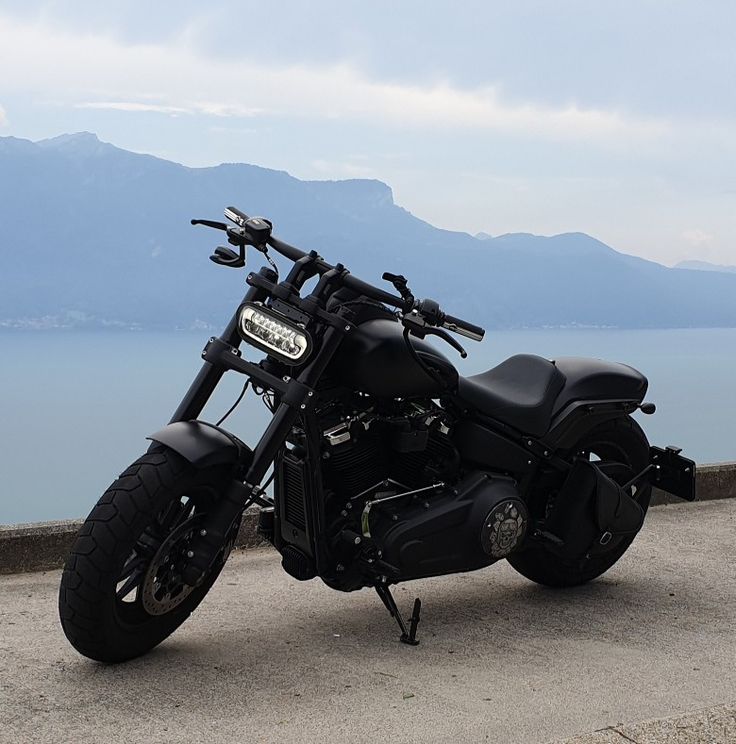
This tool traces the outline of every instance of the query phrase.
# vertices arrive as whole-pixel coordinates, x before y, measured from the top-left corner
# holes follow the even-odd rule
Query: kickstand
[[[404,620],[398,608],[387,584],[381,583],[375,586],[377,592],[392,617],[396,619],[401,631],[400,641],[409,645],[416,646],[419,642],[416,637],[417,629],[420,620],[421,600],[417,597],[414,603],[412,615],[410,618],[410,625],[408,630]]]

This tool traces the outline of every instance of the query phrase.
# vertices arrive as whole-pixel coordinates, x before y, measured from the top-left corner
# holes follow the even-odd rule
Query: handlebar
[[[398,308],[405,312],[424,306],[427,310],[426,317],[428,324],[441,327],[476,341],[482,341],[486,331],[481,327],[469,322],[442,312],[436,302],[428,299],[415,304],[412,297],[410,307],[406,299],[394,295],[353,276],[346,271],[343,276],[343,286],[379,302]],[[239,236],[244,243],[248,242],[262,248],[264,243],[289,260],[296,262],[308,256],[306,252],[279,239],[271,234],[271,223],[263,218],[252,218],[235,207],[230,206],[225,209],[225,217],[236,224],[239,228],[229,228],[223,223],[206,220],[191,220],[192,224],[202,224],[227,231],[230,243]],[[321,275],[336,268],[320,257],[316,257],[313,262],[317,273]]]
[[[370,284],[348,273],[342,278],[344,286],[358,293],[369,297],[379,302],[403,309],[407,309],[403,299]],[[272,236],[267,241],[268,245],[285,257],[295,262],[309,254]],[[318,259],[316,265],[318,272],[322,274],[335,268],[322,259]]]

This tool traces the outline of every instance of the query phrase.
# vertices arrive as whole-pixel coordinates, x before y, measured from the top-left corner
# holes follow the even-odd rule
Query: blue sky
[[[288,171],[301,178],[377,177],[393,186],[396,202],[438,226],[468,231],[554,233],[582,229],[623,251],[670,263],[691,257],[736,265],[736,5],[732,2],[680,2],[676,0],[516,2],[278,2],[88,2],[0,2],[0,134],[37,139],[85,129],[122,147],[158,155],[196,166],[239,160]]]

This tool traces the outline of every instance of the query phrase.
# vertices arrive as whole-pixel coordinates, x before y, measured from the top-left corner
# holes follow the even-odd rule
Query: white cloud
[[[157,112],[170,115],[191,114],[244,118],[267,114],[272,116],[358,120],[406,128],[480,129],[524,134],[553,139],[594,139],[606,141],[658,137],[668,129],[665,122],[632,117],[620,112],[583,108],[573,104],[556,108],[529,103],[517,104],[506,102],[493,87],[463,90],[441,81],[427,86],[397,84],[369,79],[349,65],[314,67],[299,65],[286,67],[260,60],[225,61],[198,55],[186,44],[186,39],[158,45],[127,44],[97,35],[74,34],[39,24],[23,24],[0,17],[0,69],[13,69],[16,73],[2,85],[52,99],[64,105],[134,112]]]
[[[257,109],[231,104],[223,104],[208,102],[192,102],[185,106],[166,105],[158,103],[152,103],[136,101],[102,101],[90,101],[73,104],[75,108],[85,109],[106,110],[129,112],[152,112],[176,116],[184,114],[202,114],[225,118],[230,117],[246,118],[265,113],[264,109]]]
[[[4,108],[0,104],[0,126],[6,126],[8,122],[7,116]]]
[[[192,113],[192,110],[181,107],[126,101],[121,102],[107,101],[98,101],[96,102],[84,102],[75,104],[75,108],[105,110],[109,110],[135,112],[153,112],[174,115]]]
[[[695,228],[684,231],[681,236],[687,243],[697,248],[706,246],[712,243],[715,237],[713,234],[698,228]]]

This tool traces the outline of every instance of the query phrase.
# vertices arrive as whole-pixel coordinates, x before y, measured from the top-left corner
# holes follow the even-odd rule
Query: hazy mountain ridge
[[[703,271],[731,273],[736,273],[736,265],[730,265],[714,264],[709,262],[698,260],[685,260],[676,264],[674,268],[679,269],[685,269]]]
[[[0,138],[0,262],[0,325],[56,327],[86,325],[172,328],[223,324],[244,292],[244,273],[215,266],[206,258],[223,236],[218,232],[189,226],[190,217],[220,218],[223,207],[232,204],[272,219],[278,236],[307,250],[315,249],[332,262],[343,261],[355,274],[380,285],[382,271],[406,274],[416,295],[434,297],[449,311],[492,327],[594,326],[633,327],[736,326],[736,276],[723,273],[674,269],[621,253],[581,232],[545,237],[519,233],[493,237],[439,230],[395,204],[390,186],[376,180],[300,181],[287,173],[245,164],[227,164],[206,168],[191,168],[148,155],[133,153],[99,141],[95,135],[81,132],[35,143],[17,138]],[[249,268],[260,266],[260,255],[251,250]]]

